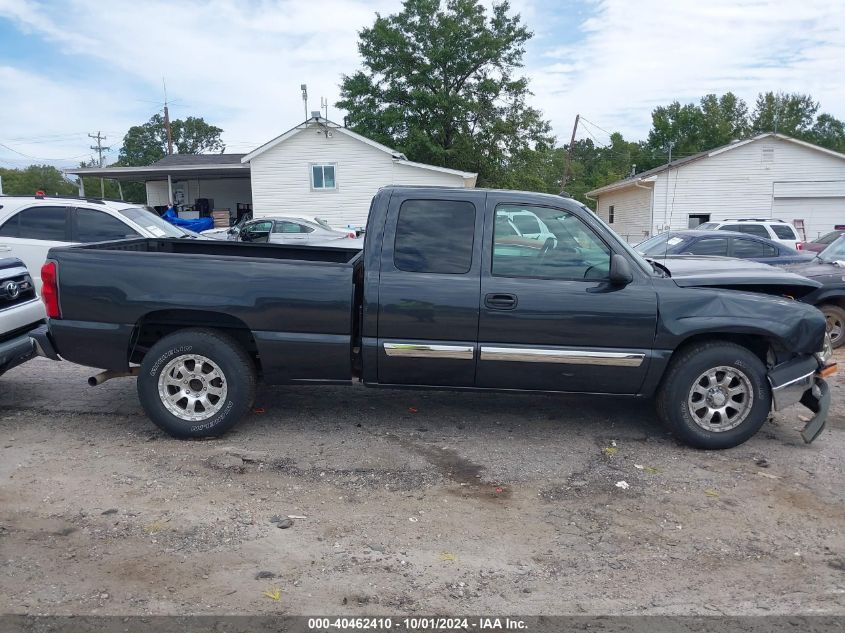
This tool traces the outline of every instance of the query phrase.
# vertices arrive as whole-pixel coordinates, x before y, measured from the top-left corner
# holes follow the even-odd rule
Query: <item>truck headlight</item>
[[[820,365],[824,366],[829,362],[833,355],[833,349],[831,339],[829,333],[826,332],[825,334],[823,347],[821,351],[815,353],[815,355],[820,364]]]

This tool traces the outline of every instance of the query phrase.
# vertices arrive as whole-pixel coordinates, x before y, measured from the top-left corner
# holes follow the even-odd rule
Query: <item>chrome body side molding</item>
[[[645,359],[645,354],[636,352],[603,352],[583,350],[568,350],[529,348],[512,348],[481,346],[480,361],[494,361],[567,364],[630,367],[639,367]]]
[[[392,357],[420,358],[439,359],[453,359],[472,360],[474,357],[474,346],[470,345],[417,344],[415,343],[384,343],[383,345],[386,355]]]

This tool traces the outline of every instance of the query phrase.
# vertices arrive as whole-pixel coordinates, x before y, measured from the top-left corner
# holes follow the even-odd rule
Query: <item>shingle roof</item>
[[[241,153],[233,154],[174,154],[167,156],[152,164],[151,167],[168,167],[177,166],[200,165],[204,166],[217,165],[240,164],[242,159],[245,154]]]

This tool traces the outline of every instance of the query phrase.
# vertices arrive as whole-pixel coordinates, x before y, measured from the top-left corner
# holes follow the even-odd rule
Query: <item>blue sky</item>
[[[173,117],[201,116],[223,128],[229,152],[246,152],[303,120],[299,84],[309,85],[310,109],[318,109],[321,95],[335,103],[340,75],[358,68],[357,31],[372,22],[375,12],[390,13],[400,8],[399,0],[326,0],[318,5],[297,0],[72,1],[0,0],[0,166],[19,166],[41,161],[67,167],[91,156],[89,132],[103,131],[114,151],[107,155],[113,161],[127,127],[144,121],[161,108],[165,76]],[[589,121],[578,133],[606,143],[608,131],[620,131],[630,139],[644,138],[650,126],[650,110],[674,99],[693,101],[705,93],[733,91],[752,103],[759,90],[808,91],[820,101],[823,110],[845,119],[845,83],[841,80],[845,49],[845,3],[841,0],[707,0],[636,0],[574,1],[512,0],[511,5],[536,35],[527,46],[524,72],[531,79],[532,103],[543,110],[561,141],[568,138],[576,112]],[[328,117],[340,121],[343,115],[330,105]]]

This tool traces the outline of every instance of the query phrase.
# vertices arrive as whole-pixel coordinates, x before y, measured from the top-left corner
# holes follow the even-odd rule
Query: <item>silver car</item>
[[[231,228],[225,234],[227,240],[255,243],[267,243],[293,245],[332,246],[350,248],[361,248],[361,239],[357,238],[356,231],[351,229],[339,230],[306,218],[287,216],[281,217],[277,216],[249,220]]]

